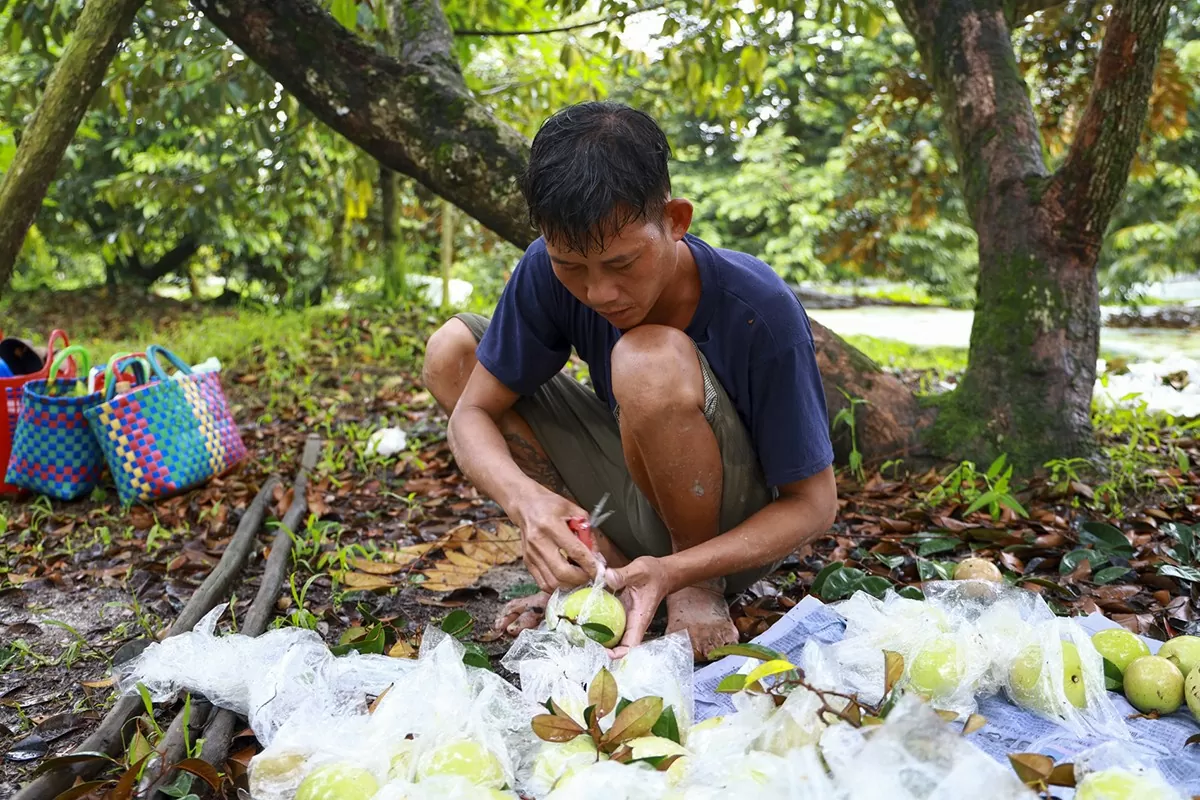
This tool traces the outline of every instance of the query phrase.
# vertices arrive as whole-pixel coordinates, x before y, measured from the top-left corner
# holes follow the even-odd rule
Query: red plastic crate
[[[69,339],[63,331],[56,329],[50,335],[47,345],[47,356],[43,368],[36,373],[16,376],[9,378],[0,378],[0,494],[24,494],[24,490],[4,482],[12,447],[13,434],[20,411],[23,388],[26,383],[47,378],[50,366],[53,361],[56,341],[61,340],[63,347],[69,346]],[[72,358],[68,358],[67,362],[59,373],[59,377],[70,378],[76,377],[77,366]],[[4,334],[0,332],[0,340]]]

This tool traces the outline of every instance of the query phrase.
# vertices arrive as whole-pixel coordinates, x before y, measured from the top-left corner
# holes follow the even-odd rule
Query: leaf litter
[[[455,621],[455,635],[473,647],[473,657],[493,667],[510,640],[491,631],[491,622],[503,601],[536,590],[520,563],[520,533],[456,471],[445,437],[445,417],[419,382],[415,356],[432,320],[414,315],[384,323],[367,315],[341,314],[314,322],[302,349],[254,347],[245,361],[228,364],[222,380],[252,456],[241,470],[184,495],[122,514],[112,493],[71,504],[1,502],[0,632],[0,752],[17,751],[43,721],[65,713],[100,716],[111,702],[107,662],[123,649],[160,635],[219,558],[248,503],[271,472],[290,479],[309,429],[322,432],[326,451],[308,492],[310,515],[295,535],[293,582],[280,601],[277,624],[308,624],[340,648],[414,658],[425,623]],[[996,482],[984,473],[956,471],[953,464],[912,476],[867,472],[861,481],[839,475],[839,519],[831,531],[786,558],[777,571],[735,600],[731,611],[743,642],[761,634],[809,592],[829,602],[862,590],[880,594],[890,587],[919,593],[923,581],[951,576],[955,562],[972,555],[990,560],[1012,581],[1043,595],[1060,614],[1099,611],[1138,633],[1159,637],[1192,630],[1200,587],[1200,545],[1192,531],[1200,521],[1200,478],[1189,465],[1200,463],[1200,446],[1184,432],[1158,442],[1159,455],[1174,454],[1177,464],[1146,470],[1141,500],[1116,512],[1110,490],[1078,478],[1044,473],[992,509],[978,502]],[[406,429],[410,447],[392,458],[366,456],[363,446],[372,431],[390,425]],[[267,554],[265,535],[231,610],[235,621],[245,614]],[[14,790],[34,767],[0,761],[0,794]],[[72,751],[89,727],[69,730],[45,749],[50,756]],[[274,500],[276,518],[291,504],[290,490],[281,487]],[[158,328],[167,333],[189,323],[181,312]],[[157,722],[164,725],[174,709],[156,709]]]

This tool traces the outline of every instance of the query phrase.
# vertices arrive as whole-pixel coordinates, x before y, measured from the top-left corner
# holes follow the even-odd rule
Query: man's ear
[[[693,217],[694,208],[689,200],[682,198],[671,198],[665,204],[663,214],[664,224],[674,241],[680,241],[688,231]]]

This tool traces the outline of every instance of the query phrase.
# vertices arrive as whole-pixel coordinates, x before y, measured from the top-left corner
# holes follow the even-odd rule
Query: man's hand
[[[521,531],[525,565],[540,588],[547,593],[561,587],[573,587],[589,583],[596,577],[597,563],[594,556],[569,528],[568,520],[574,517],[587,517],[588,513],[574,503],[548,490],[540,489],[521,502],[512,510],[512,517]]]
[[[626,628],[622,640],[611,652],[612,657],[619,658],[641,643],[657,609],[670,591],[669,572],[661,559],[649,556],[644,556],[636,559],[626,566],[618,569],[606,570],[605,581],[609,589],[618,595],[626,609]]]

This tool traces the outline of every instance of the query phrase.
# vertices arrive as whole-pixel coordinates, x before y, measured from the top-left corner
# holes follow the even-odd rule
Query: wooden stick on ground
[[[264,632],[274,612],[277,598],[288,573],[293,540],[291,535],[299,526],[307,512],[307,496],[308,473],[315,468],[319,460],[322,442],[316,434],[310,434],[304,449],[300,469],[296,476],[292,501],[272,542],[261,584],[244,622],[242,632],[249,636],[258,636]],[[206,728],[200,757],[219,771],[224,769],[238,716],[227,709],[216,710]],[[209,788],[204,784],[195,788],[205,791]]]
[[[170,628],[165,638],[191,630],[200,619],[226,597],[249,555],[253,551],[257,533],[279,480],[278,476],[271,476],[265,483],[245,513],[217,565],[193,595]],[[82,742],[76,752],[98,752],[115,757],[125,750],[127,726],[143,707],[141,697],[135,694],[120,697],[96,730]],[[76,778],[88,779],[105,767],[107,762],[98,759],[72,765],[45,773],[19,791],[12,800],[51,800],[70,787]]]
[[[293,539],[291,535],[299,526],[307,509],[306,501],[308,474],[319,461],[321,439],[315,434],[309,434],[293,486],[293,498],[273,539],[259,590],[239,630],[241,634],[253,637],[264,632],[273,612],[275,601],[287,572]],[[202,756],[220,771],[227,755],[229,743],[232,737],[235,715],[226,710],[215,709],[203,719],[197,720],[194,715],[190,726],[204,725]],[[181,711],[173,721],[157,749],[161,757],[155,764],[155,771],[159,773],[149,785],[144,797],[153,798],[158,790],[172,781],[177,771],[171,768],[185,756],[185,739],[183,735],[183,715]],[[208,758],[213,752],[220,757]],[[192,735],[192,742],[201,737]],[[219,742],[224,742],[224,747],[217,746]]]

